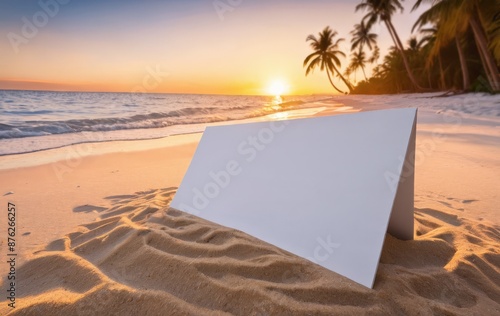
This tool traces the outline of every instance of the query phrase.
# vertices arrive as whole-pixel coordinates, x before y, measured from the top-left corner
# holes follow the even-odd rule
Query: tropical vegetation
[[[334,85],[331,76],[335,75],[341,78],[351,93],[353,91],[353,87],[342,75],[338,69],[342,65],[338,56],[345,57],[345,53],[340,50],[339,45],[344,39],[340,38],[334,41],[337,32],[330,29],[330,27],[326,27],[323,31],[319,33],[317,38],[312,34],[307,37],[306,41],[309,41],[313,52],[304,59],[303,66],[306,67],[306,76],[310,73],[318,66],[322,71],[326,71],[328,78],[331,84],[339,93],[344,93]]]
[[[351,33],[350,61],[342,72],[342,59],[347,57],[338,44],[344,39],[333,40],[338,34],[328,26],[316,37],[310,35],[307,39],[314,51],[304,61],[307,76],[316,67],[326,71],[332,85],[340,92],[345,92],[335,87],[333,79],[339,78],[351,93],[369,94],[438,91],[461,92],[476,91],[500,92],[500,0],[414,0],[412,11],[426,4],[431,5],[418,18],[414,23],[412,36],[403,43],[392,21],[395,14],[403,12],[402,0],[363,0],[355,7],[355,11],[364,12],[364,16]],[[377,45],[377,35],[371,31],[377,22],[385,26],[394,44],[385,56],[380,59],[380,50]],[[363,75],[363,79],[354,86],[350,77],[354,74],[354,83],[359,70]],[[366,75],[371,63],[371,76]]]

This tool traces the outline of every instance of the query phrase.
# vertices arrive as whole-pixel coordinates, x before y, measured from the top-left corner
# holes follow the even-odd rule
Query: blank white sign
[[[170,206],[220,224],[240,230],[338,273],[368,287],[372,288],[386,232],[403,239],[413,239],[413,169],[415,142],[416,109],[408,108],[292,120],[209,127],[205,131],[188,170]]]

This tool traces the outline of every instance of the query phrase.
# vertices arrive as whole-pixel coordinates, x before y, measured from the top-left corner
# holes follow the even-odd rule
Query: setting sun
[[[282,80],[273,80],[269,85],[267,89],[267,92],[271,95],[276,96],[280,96],[286,94],[288,94],[289,90],[289,85],[285,82]]]

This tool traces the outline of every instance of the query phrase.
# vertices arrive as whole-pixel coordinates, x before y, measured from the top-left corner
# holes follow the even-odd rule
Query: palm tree
[[[355,71],[359,68],[361,68],[366,82],[367,79],[366,74],[364,69],[366,64],[365,52],[361,51],[362,50],[352,53],[351,61],[349,67],[350,68],[354,71]]]
[[[419,41],[418,40],[416,36],[412,36],[407,42],[409,49],[412,53],[416,53],[420,50],[421,46],[421,42]]]
[[[429,89],[432,89],[432,76],[431,74],[432,70],[427,66],[429,58],[429,46],[425,45],[428,44],[430,39],[429,35],[424,34],[423,38],[419,40],[416,36],[411,36],[407,42],[408,47],[407,52],[410,64],[416,76],[422,79],[427,78],[428,85]]]
[[[375,46],[372,55],[368,60],[371,64],[376,63],[378,63],[378,59],[380,58],[380,50],[378,46],[376,44]]]
[[[435,56],[430,53],[435,49],[436,46],[440,45],[437,39],[436,35],[438,31],[438,27],[434,26],[436,27],[424,28],[419,30],[423,36],[420,41],[420,45],[426,53],[426,59],[425,68],[429,71],[434,61]],[[438,50],[436,54],[439,68],[440,80],[439,84],[441,89],[445,89],[446,87],[445,73],[444,73],[441,55],[441,52]]]
[[[344,93],[334,85],[331,78],[330,72],[339,76],[348,88],[351,93],[353,88],[349,82],[344,78],[338,69],[342,65],[338,56],[345,57],[345,54],[339,50],[339,43],[344,40],[343,38],[337,39],[334,43],[334,38],[337,34],[337,32],[332,30],[327,26],[323,31],[318,34],[318,38],[311,34],[306,38],[314,52],[307,56],[303,62],[303,66],[306,67],[306,76],[317,67],[319,66],[320,70],[326,70],[330,82],[335,89],[341,93]]]
[[[493,51],[498,64],[499,63],[500,65],[500,7],[499,10],[493,14],[491,18],[492,22],[492,24],[490,28],[490,32],[492,40],[490,46]]]
[[[399,0],[362,0],[364,1],[356,6],[356,12],[360,10],[368,10],[368,11],[363,20],[367,20],[367,27],[370,28],[375,23],[379,21],[383,22],[386,26],[395,44],[396,48],[401,56],[405,68],[409,78],[415,90],[422,90],[417,81],[411,69],[404,51],[404,48],[391,20],[393,14],[398,10],[403,11],[403,8]]]
[[[440,50],[444,47],[454,38],[455,43],[459,58],[461,70],[462,69],[463,89],[467,91],[470,87],[470,81],[468,68],[460,38],[467,29],[467,23],[461,24],[459,28],[457,24],[453,26],[456,27],[452,38],[449,28],[449,24],[454,23],[448,21],[448,15],[453,13],[453,9],[450,5],[446,6],[446,3],[441,2],[438,6],[430,9],[425,12],[419,17],[414,25],[412,31],[417,27],[420,28],[430,22],[437,23],[437,27],[435,29],[433,44],[429,53],[429,58],[432,58],[438,54]],[[415,4],[414,9],[415,9],[420,5],[421,0]]]
[[[387,55],[385,56],[383,61],[379,68],[376,72],[376,75],[382,78],[385,86],[389,88],[389,90],[394,92],[399,93],[405,90],[405,86],[411,85],[411,82],[406,82],[408,77],[402,69],[402,60],[401,55],[397,49],[393,46],[391,46]]]
[[[442,45],[454,39],[459,53],[459,57],[462,65],[466,65],[459,35],[463,34],[470,28],[472,31],[484,69],[493,90],[500,91],[500,77],[495,60],[489,49],[487,33],[481,17],[481,10],[489,10],[494,11],[496,6],[498,11],[498,0],[417,0],[413,8],[414,9],[418,8],[423,1],[433,3],[433,6],[422,14],[415,25],[422,26],[430,22],[439,21],[438,37],[443,44]]]
[[[360,51],[362,50],[364,45],[368,46],[369,50],[372,51],[372,45],[376,47],[376,42],[377,34],[373,33],[370,33],[370,28],[367,27],[364,21],[361,21],[361,23],[354,26],[354,30],[350,32],[352,36],[351,42],[352,46],[351,47],[351,51],[355,50],[358,46]]]
[[[348,80],[351,81],[351,78],[350,77],[353,72],[353,70],[351,66],[349,64],[348,68],[347,66],[344,72],[344,76],[347,77]]]

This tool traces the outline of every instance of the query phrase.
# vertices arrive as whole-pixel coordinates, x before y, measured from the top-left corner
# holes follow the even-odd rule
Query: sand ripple
[[[176,188],[168,188],[129,195],[108,197],[113,203],[112,208],[100,210],[100,220],[82,226],[65,237],[51,243],[33,259],[19,268],[18,307],[12,315],[287,315],[500,315],[500,228],[490,223],[470,221],[439,210],[419,209],[415,211],[416,237],[415,241],[401,241],[387,235],[374,289],[368,289],[332,272],[238,231],[229,229],[168,207]],[[2,302],[0,314],[8,312]]]

